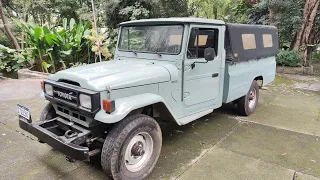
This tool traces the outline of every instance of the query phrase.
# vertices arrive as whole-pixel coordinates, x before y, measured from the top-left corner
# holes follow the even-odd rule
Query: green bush
[[[312,59],[313,62],[320,62],[320,52],[316,53],[314,53]]]
[[[282,50],[277,54],[276,59],[277,65],[280,66],[297,67],[302,66],[302,64],[300,60],[301,58],[300,53],[297,51],[288,51]]]
[[[8,72],[17,71],[22,68],[26,66],[32,66],[30,65],[34,62],[30,54],[27,49],[23,50],[10,49],[10,48],[3,46],[5,45],[0,44],[0,70],[4,70]]]

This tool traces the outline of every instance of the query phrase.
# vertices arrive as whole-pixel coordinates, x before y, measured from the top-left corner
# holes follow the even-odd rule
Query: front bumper
[[[39,121],[34,123],[30,123],[25,119],[19,116],[19,124],[20,128],[32,134],[42,141],[46,143],[55,149],[61,152],[67,156],[77,160],[85,161],[89,161],[90,155],[89,148],[81,145],[85,143],[86,139],[91,136],[91,132],[76,125],[71,122],[68,122],[59,117],[46,121]],[[70,131],[74,132],[74,134],[70,134]]]

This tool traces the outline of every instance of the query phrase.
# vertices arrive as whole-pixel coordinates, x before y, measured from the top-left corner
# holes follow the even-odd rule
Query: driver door
[[[192,26],[191,27],[187,52],[187,56],[185,60],[184,77],[184,90],[183,94],[184,104],[187,107],[199,105],[203,103],[208,102],[209,103],[217,98],[220,92],[220,81],[221,57],[219,42],[219,30],[222,29],[218,26],[202,26]],[[209,47],[215,49],[216,55],[215,60],[206,62],[204,58],[204,50]]]

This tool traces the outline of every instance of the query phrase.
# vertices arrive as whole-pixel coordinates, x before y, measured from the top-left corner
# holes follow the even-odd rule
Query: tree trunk
[[[302,63],[305,65],[307,65],[308,64],[306,55],[308,54],[307,50],[306,45],[312,42],[314,37],[310,36],[312,28],[314,27],[315,20],[317,13],[318,8],[319,6],[320,0],[306,0],[305,7],[304,5],[303,17],[304,21],[299,32],[298,33],[295,40],[293,47],[294,50],[300,50],[301,54],[302,55],[303,55]]]
[[[218,14],[218,11],[217,4],[214,3],[213,6],[213,19],[217,19],[218,17],[217,18]]]
[[[2,21],[3,22],[6,33],[9,37],[14,45],[16,49],[20,49],[20,48],[19,44],[17,40],[13,34],[8,24],[6,17],[4,13],[4,10],[2,4],[2,0],[0,0],[0,14]]]
[[[276,21],[275,16],[275,14],[272,8],[271,9],[268,1],[268,5],[266,6],[268,6],[269,14],[269,24],[273,26],[274,26]]]

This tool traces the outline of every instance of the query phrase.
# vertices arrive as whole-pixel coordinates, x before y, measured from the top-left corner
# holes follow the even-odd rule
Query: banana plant
[[[83,37],[90,35],[90,22],[81,22],[76,23],[75,19],[70,19],[69,24],[67,19],[63,19],[62,26],[57,26],[50,29],[46,26],[39,26],[35,24],[31,23],[28,24],[26,23],[15,21],[18,26],[24,31],[26,32],[26,37],[25,42],[29,47],[33,47],[32,55],[36,60],[36,65],[41,67],[42,71],[54,73],[59,69],[64,69],[71,66],[73,64],[80,62],[86,62],[87,58],[90,57],[91,53],[88,53],[87,49],[91,46],[91,41]]]

